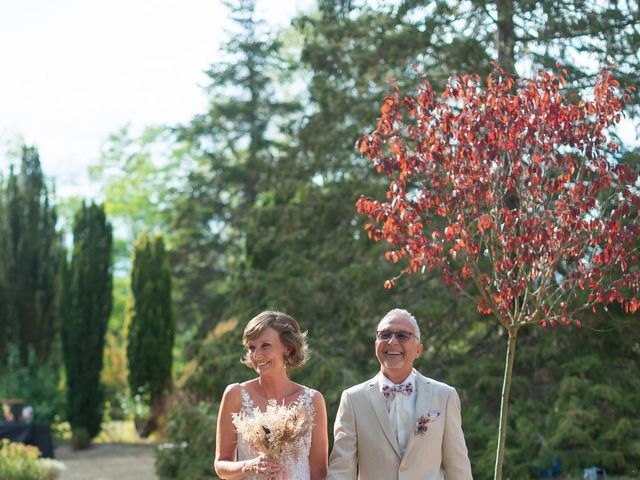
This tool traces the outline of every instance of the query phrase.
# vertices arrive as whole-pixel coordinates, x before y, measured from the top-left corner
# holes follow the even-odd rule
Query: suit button
[[[407,467],[403,465],[401,465],[400,470],[404,472],[405,471],[407,470]]]

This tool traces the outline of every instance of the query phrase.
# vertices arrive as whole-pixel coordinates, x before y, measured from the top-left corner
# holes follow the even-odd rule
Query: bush
[[[158,476],[163,480],[205,480],[218,478],[213,471],[214,447],[218,405],[212,402],[198,401],[183,395],[172,397],[169,420],[164,431],[165,436],[171,441],[158,446],[155,465]]]
[[[17,443],[11,443],[8,439],[3,439],[0,443],[0,479],[21,480],[56,480],[65,468],[63,463],[53,460],[39,458],[40,453],[37,447],[29,446]]]
[[[33,407],[35,420],[52,423],[60,420],[60,416],[65,412],[65,399],[64,394],[60,387],[60,369],[52,362],[39,366],[32,350],[29,353],[27,365],[22,364],[17,346],[11,346],[6,359],[6,368],[0,370],[0,398],[13,398],[24,399],[27,404]]]

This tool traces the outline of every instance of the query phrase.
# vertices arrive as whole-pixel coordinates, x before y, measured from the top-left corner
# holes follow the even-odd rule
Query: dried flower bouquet
[[[266,410],[262,412],[257,406],[248,412],[233,413],[233,422],[239,435],[254,451],[266,457],[280,461],[299,457],[300,451],[297,442],[308,433],[312,426],[313,422],[305,408],[301,397],[289,405],[278,405],[275,400],[269,400]]]

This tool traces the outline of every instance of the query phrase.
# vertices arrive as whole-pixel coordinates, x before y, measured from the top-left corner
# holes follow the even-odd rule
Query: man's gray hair
[[[419,342],[421,336],[419,326],[415,317],[411,313],[404,309],[394,308],[387,313],[380,321],[378,324],[378,328],[381,323],[386,320],[392,317],[400,316],[406,318],[412,325],[415,331],[413,332]]]

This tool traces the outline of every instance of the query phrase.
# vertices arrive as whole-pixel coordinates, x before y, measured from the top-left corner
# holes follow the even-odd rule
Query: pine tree
[[[175,272],[181,322],[209,327],[216,322],[225,306],[226,285],[230,272],[242,273],[247,256],[251,255],[251,243],[244,231],[254,204],[261,201],[261,193],[275,178],[277,166],[287,149],[284,132],[300,109],[296,103],[285,98],[286,92],[276,90],[274,84],[285,75],[286,65],[281,56],[282,43],[267,30],[264,21],[257,18],[254,0],[225,1],[235,25],[226,44],[222,46],[223,60],[213,65],[209,71],[211,101],[207,112],[194,118],[190,123],[177,130],[178,138],[184,142],[192,160],[189,178],[176,205],[173,223],[172,253],[179,264]]]
[[[0,319],[2,323],[3,334],[0,338],[0,359],[6,355],[8,345],[18,345],[22,363],[27,364],[30,349],[34,352],[37,364],[44,364],[49,358],[54,337],[57,318],[55,309],[56,279],[61,249],[59,236],[56,230],[56,211],[51,204],[37,149],[33,147],[24,147],[22,151],[21,166],[17,176],[11,168],[6,184],[0,192],[0,273]]]
[[[147,435],[154,427],[155,419],[162,409],[165,395],[171,387],[172,353],[175,333],[171,299],[171,272],[167,254],[162,237],[157,235],[151,239],[145,232],[134,246],[133,263],[131,278],[132,301],[128,320],[129,324],[127,352],[130,390],[133,396],[139,395],[151,405],[151,416],[150,423],[146,425]]]
[[[87,206],[84,201],[81,208],[76,214],[73,228],[74,244],[70,266],[64,270],[63,316],[62,333],[64,360],[67,377],[67,392],[68,416],[76,446],[82,448],[100,432],[103,409],[103,390],[99,380],[103,364],[104,337],[112,305],[112,228],[106,217],[103,207],[93,203]]]

